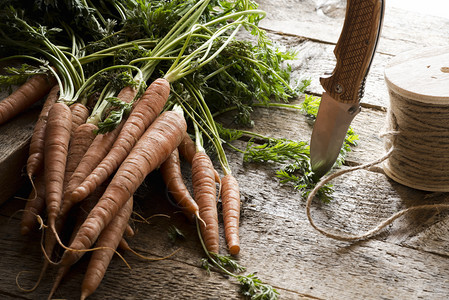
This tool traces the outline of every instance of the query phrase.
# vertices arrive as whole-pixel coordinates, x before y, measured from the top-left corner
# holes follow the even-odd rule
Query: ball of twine
[[[383,165],[384,172],[392,179],[400,183],[413,188],[427,191],[444,192],[449,191],[449,104],[435,104],[416,101],[401,95],[390,89],[390,107],[387,114],[387,130],[384,135],[386,151],[395,148]]]

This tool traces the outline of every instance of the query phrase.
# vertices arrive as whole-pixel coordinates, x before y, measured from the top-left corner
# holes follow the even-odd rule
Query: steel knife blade
[[[334,54],[336,58],[336,65],[330,76],[320,78],[320,82],[324,90],[311,138],[310,147],[311,166],[314,173],[314,178],[318,179],[327,173],[333,166],[339,154],[351,122],[360,110],[360,100],[363,96],[366,78],[371,65],[381,32],[384,13],[384,0],[347,0],[345,18],[342,31],[334,50]]]

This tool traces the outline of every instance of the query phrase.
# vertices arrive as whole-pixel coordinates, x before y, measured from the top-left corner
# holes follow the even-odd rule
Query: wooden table
[[[241,187],[242,210],[241,227],[241,252],[238,258],[242,265],[278,290],[282,299],[447,299],[449,295],[449,233],[446,226],[449,222],[449,214],[432,211],[407,215],[396,221],[380,234],[366,241],[351,243],[337,241],[325,237],[311,227],[305,215],[305,202],[293,188],[279,184],[274,174],[276,166],[267,164],[243,163],[240,153],[230,151],[229,161]],[[135,211],[145,217],[165,213],[171,218],[155,217],[147,224],[135,222],[137,233],[129,242],[132,247],[147,256],[162,257],[180,249],[174,256],[160,261],[145,261],[125,252],[125,258],[133,269],[129,269],[118,257],[114,258],[100,287],[89,299],[240,299],[238,283],[212,270],[210,275],[200,266],[200,259],[204,257],[194,228],[167,200],[159,174],[155,172],[148,176],[146,186],[138,190]],[[353,128],[360,137],[359,146],[354,148],[347,158],[346,165],[356,165],[370,161],[384,154],[383,142],[379,135],[382,128],[389,99],[382,73],[389,60],[403,51],[424,46],[448,46],[449,20],[406,11],[393,7],[394,0],[389,0],[387,4],[384,26],[380,43],[367,83],[362,112],[353,121]],[[318,79],[325,71],[333,70],[335,60],[332,51],[340,33],[344,15],[344,4],[334,0],[331,6],[318,7],[315,0],[262,0],[259,7],[269,12],[261,24],[278,43],[298,50],[298,58],[291,62],[294,78],[309,77],[313,79],[308,94],[320,95],[322,91]],[[440,203],[446,201],[447,195],[415,190],[396,183],[385,176],[380,167],[370,171],[357,171],[334,180],[334,200],[329,204],[314,202],[312,212],[316,223],[327,228],[336,228],[348,233],[362,232],[401,209],[424,203]],[[23,200],[11,199],[0,206],[0,298],[5,299],[45,299],[49,293],[54,275],[54,268],[50,270],[36,290],[30,293],[23,292],[16,286],[16,276],[22,271],[19,281],[24,288],[32,287],[43,261],[39,244],[40,232],[25,237],[19,234],[20,209],[24,206]],[[270,136],[309,141],[312,127],[300,111],[285,109],[277,110],[260,108],[254,112],[255,127],[251,130]],[[36,112],[32,111],[0,128],[0,175],[13,168],[19,176]],[[78,299],[86,261],[82,262],[74,267],[56,293],[55,298]],[[7,197],[21,186],[17,176],[0,177],[3,197]],[[186,238],[173,242],[168,238],[168,230],[173,225],[182,230]],[[245,148],[244,141],[236,141],[234,146]],[[227,253],[223,245],[222,253]]]

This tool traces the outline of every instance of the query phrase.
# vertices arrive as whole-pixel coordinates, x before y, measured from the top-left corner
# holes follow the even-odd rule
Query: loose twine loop
[[[360,234],[353,235],[318,227],[313,220],[311,214],[311,204],[318,190],[330,181],[347,173],[372,167],[383,162],[383,170],[392,179],[407,186],[418,189],[437,192],[449,192],[449,105],[424,103],[406,98],[390,90],[390,107],[387,115],[386,130],[381,136],[385,139],[386,154],[373,162],[345,169],[334,173],[322,179],[309,194],[306,203],[306,214],[312,227],[327,237],[342,241],[354,241],[363,240],[373,236],[402,216],[411,212],[429,210],[442,210],[449,209],[449,203],[419,205],[407,208],[396,213],[372,228]]]

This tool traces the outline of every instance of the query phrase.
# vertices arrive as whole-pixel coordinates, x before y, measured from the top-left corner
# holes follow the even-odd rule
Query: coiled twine
[[[393,147],[390,157],[383,164],[384,171],[390,178],[400,183],[413,188],[427,191],[444,192],[449,191],[449,75],[443,65],[449,63],[449,55],[447,49],[438,53],[433,50],[429,52],[415,52],[386,70],[385,77],[389,92],[390,100],[390,106],[387,114],[385,140],[385,147],[387,152]]]

